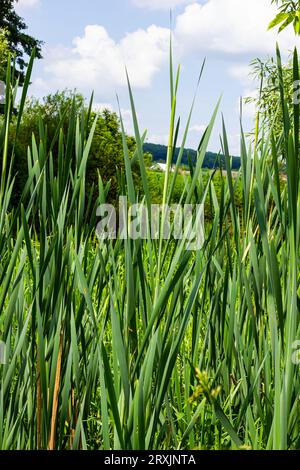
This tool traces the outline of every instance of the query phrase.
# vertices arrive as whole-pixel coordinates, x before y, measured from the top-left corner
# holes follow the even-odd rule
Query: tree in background
[[[280,32],[291,24],[293,24],[295,34],[300,35],[300,0],[272,0],[272,4],[276,4],[279,8],[280,12],[276,16],[269,26],[269,30],[279,25],[279,32]]]
[[[258,58],[251,62],[252,74],[259,84],[256,98],[248,97],[245,99],[246,103],[254,102],[256,107],[257,112],[255,136],[255,145],[257,145],[259,125],[262,124],[271,129],[274,135],[278,139],[281,137],[284,126],[280,92],[280,82],[277,61],[274,57],[268,57],[265,61]],[[270,24],[268,30],[280,24],[279,33],[288,26],[293,23],[294,29],[296,35],[300,35],[300,0],[272,0],[271,4],[276,4],[280,11]],[[291,54],[286,63],[282,67],[283,89],[286,105],[291,116],[294,111],[293,103],[294,93],[293,57]]]
[[[260,84],[256,97],[246,97],[246,103],[255,103],[256,109],[259,114],[261,124],[266,125],[267,128],[272,128],[274,134],[277,139],[281,137],[283,126],[283,117],[280,94],[279,79],[277,62],[275,58],[269,57],[264,61],[258,58],[251,62],[252,74],[256,81]],[[290,115],[293,111],[293,95],[294,91],[293,68],[293,58],[289,57],[288,61],[282,68],[285,99]]]
[[[9,44],[7,36],[7,31],[3,29],[0,29],[0,80],[4,81],[6,73],[7,61],[9,53]]]
[[[4,99],[3,97],[5,88],[4,85],[5,78],[6,74],[7,60],[9,55],[9,45],[7,40],[7,36],[5,30],[0,30],[0,118],[4,111]]]
[[[76,111],[79,112],[84,106],[84,99],[81,94],[67,90],[63,90],[46,96],[40,100],[33,97],[27,99],[25,107],[25,112],[23,113],[21,125],[21,132],[19,145],[23,152],[27,153],[27,148],[30,142],[32,134],[38,137],[39,129],[39,121],[41,118],[47,129],[49,140],[54,137],[57,128],[60,122],[67,127],[68,116],[68,112],[71,108],[74,100]]]
[[[32,136],[34,135],[38,147],[39,141],[40,123],[43,123],[47,137],[48,147],[46,153],[51,149],[55,163],[58,152],[59,138],[56,131],[60,126],[63,131],[63,139],[67,139],[67,133],[69,112],[75,104],[76,114],[80,117],[81,113],[87,113],[87,108],[82,95],[68,90],[45,96],[41,101],[31,97],[26,103],[15,148],[15,155],[13,172],[16,177],[16,182],[14,194],[15,203],[18,202],[27,177],[27,157],[28,147],[32,145]],[[100,173],[103,183],[110,184],[108,202],[115,202],[121,188],[119,178],[124,172],[124,164],[122,138],[119,120],[116,114],[106,109],[98,117],[96,128],[87,165],[87,196],[89,196],[93,185],[96,190],[98,186],[98,172]],[[127,140],[130,156],[135,152],[135,138],[127,136]],[[139,168],[133,164],[134,179],[139,180]],[[90,121],[90,127],[97,114],[92,111]],[[16,122],[11,125],[11,133],[15,132]],[[73,149],[74,156],[75,160],[75,149]]]
[[[115,202],[120,192],[122,184],[121,181],[125,171],[122,137],[120,127],[120,123],[117,114],[107,109],[104,109],[98,119],[88,162],[87,175],[87,184],[89,188],[92,185],[97,186],[98,180],[98,171],[104,183],[110,182],[110,187],[108,197],[108,202]],[[136,146],[135,139],[127,135],[127,144],[129,151],[129,155],[132,156]],[[137,168],[133,175],[137,176],[139,174]]]
[[[37,58],[42,58],[41,51],[42,41],[38,40],[31,36],[25,33],[27,26],[23,19],[15,12],[14,6],[15,0],[0,0],[0,32],[2,29],[2,36],[4,29],[11,53],[16,55],[17,72],[20,78],[20,84],[24,79],[25,71],[27,63],[26,56],[31,56],[33,49],[35,49]]]

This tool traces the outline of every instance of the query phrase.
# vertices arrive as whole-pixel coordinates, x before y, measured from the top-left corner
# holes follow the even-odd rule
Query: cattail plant
[[[212,204],[213,218],[205,227],[205,242],[200,249],[186,250],[185,240],[164,239],[162,229],[156,239],[131,239],[99,240],[96,235],[97,207],[106,201],[109,188],[103,184],[100,167],[95,199],[86,195],[86,170],[97,119],[91,112],[92,102],[80,114],[73,105],[69,111],[67,128],[58,125],[54,141],[48,141],[45,125],[40,119],[38,135],[32,135],[32,143],[28,149],[28,179],[17,207],[12,208],[10,201],[14,188],[14,142],[8,142],[13,109],[17,107],[16,98],[18,84],[11,66],[7,70],[5,110],[0,129],[0,147],[2,167],[0,193],[0,339],[6,346],[6,361],[0,368],[0,449],[125,449],[300,449],[299,365],[293,359],[295,341],[299,339],[299,243],[300,229],[299,104],[295,103],[293,115],[288,114],[282,85],[281,93],[284,121],[281,139],[277,141],[271,129],[263,129],[264,138],[252,149],[241,130],[241,168],[236,178],[231,173],[231,156],[224,122],[222,132],[222,152],[225,156],[226,176],[220,171],[221,191],[218,198],[212,174],[204,184],[202,166],[219,108],[217,104],[198,148],[196,165],[190,169],[181,198],[181,204]],[[129,77],[128,84],[136,144],[135,156],[130,157],[121,115],[125,169],[124,193],[130,204],[142,202],[149,208],[152,204],[143,152],[144,134],[140,133]],[[171,173],[171,161],[178,142],[180,121],[175,112],[180,72],[174,74],[170,50],[170,134],[163,197],[164,206],[171,201],[182,158],[194,105],[189,113],[175,170]],[[15,140],[22,123],[22,115],[34,59],[32,56],[19,104]],[[278,160],[283,147],[286,162],[287,184],[281,184]],[[143,195],[135,188],[132,167],[139,161]],[[243,210],[237,207],[234,196],[240,186],[242,190]],[[299,79],[298,55],[294,53],[294,78]],[[277,50],[279,75],[282,71],[280,54]]]

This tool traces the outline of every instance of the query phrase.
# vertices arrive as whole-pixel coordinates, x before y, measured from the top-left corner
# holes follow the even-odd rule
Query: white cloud
[[[134,130],[133,119],[131,109],[121,108],[121,115],[125,131],[130,135],[134,135]],[[138,122],[140,122],[140,118],[138,112],[137,115]],[[117,113],[119,117],[119,109],[117,112]]]
[[[134,133],[132,114],[131,109],[123,108],[121,108],[121,114],[125,130],[128,134],[133,135]],[[101,113],[105,110],[109,110],[111,112],[115,112],[119,118],[119,109],[117,109],[110,103],[94,102],[93,105],[93,111],[97,113]]]
[[[93,89],[102,93],[115,90],[121,86],[126,86],[125,64],[128,71],[132,86],[143,88],[149,86],[153,77],[159,70],[161,66],[168,59],[169,33],[168,29],[158,27],[154,25],[150,26],[145,30],[141,29],[127,34],[118,42],[114,41],[108,34],[105,28],[99,25],[90,25],[85,27],[84,36],[76,37],[73,41],[74,48],[59,47],[44,52],[45,60],[44,72],[48,83],[53,87],[60,88],[64,87],[77,88],[83,91]],[[42,81],[38,78],[40,86]]]
[[[194,2],[194,0],[132,0],[133,3],[137,6],[142,8],[157,9],[167,9],[174,8],[178,6],[183,5]]]
[[[241,134],[239,133],[229,133],[227,136],[229,147],[229,149],[230,155],[235,156],[239,155],[240,154]]]
[[[169,135],[167,134],[150,134],[148,138],[147,136],[147,142],[149,142],[155,144],[164,145],[168,145],[169,139]]]
[[[127,86],[126,81],[125,66],[126,64],[132,86],[136,88],[145,88],[150,86],[154,77],[168,60],[169,42],[169,29],[154,25],[128,33],[118,41],[114,40],[102,25],[88,25],[81,36],[74,38],[72,47],[58,47],[43,51],[43,73],[36,78],[32,88],[38,96],[54,89],[77,88],[84,93],[89,93],[94,89],[99,99],[108,100],[118,88]],[[202,4],[195,2],[186,6],[184,12],[177,16],[174,37],[177,57],[183,57],[190,52],[198,53],[202,52],[210,56],[215,52],[224,58],[229,54],[235,59],[244,60],[229,67],[228,72],[233,78],[240,80],[245,89],[251,86],[248,76],[249,66],[245,63],[253,56],[267,53],[274,54],[276,40],[280,42],[283,52],[292,49],[296,42],[300,45],[300,40],[295,38],[293,28],[289,28],[278,36],[275,30],[266,32],[267,25],[276,13],[276,8],[270,4],[270,0],[207,0]],[[140,6],[158,7],[192,3],[188,0],[131,0]],[[20,4],[34,4],[40,0],[21,0]],[[241,59],[241,55],[247,56]]]
[[[111,104],[112,103],[106,103],[94,102],[92,108],[95,113],[100,113],[104,111],[104,110],[108,110],[112,112],[115,110]]]
[[[244,103],[243,106],[243,110],[242,114],[243,118],[249,119],[253,121],[254,121],[255,118],[257,114],[255,103]]]
[[[191,126],[189,130],[190,132],[197,133],[203,133],[206,129],[207,126],[200,124],[201,125],[197,124],[196,124],[192,126]]]
[[[245,103],[245,98],[257,99],[258,97],[258,90],[256,89],[248,88],[243,91],[243,97],[242,95],[243,103],[243,108],[242,110],[244,119],[245,118],[254,119],[256,116],[257,111],[256,108],[255,102],[253,102]],[[238,103],[238,108],[240,108],[240,99]]]
[[[16,2],[16,7],[17,11],[18,9],[22,10],[28,8],[36,7],[40,2],[40,0],[18,0],[18,2]]]
[[[253,82],[253,76],[251,76],[251,68],[249,64],[245,64],[241,63],[242,64],[236,64],[229,67],[228,70],[229,75],[236,79],[237,79],[243,84],[248,86],[249,82]]]
[[[253,89],[254,82],[255,80],[253,76],[251,76],[251,69],[250,65],[242,64],[239,64],[229,67],[228,72],[232,77],[240,81],[240,83],[245,87],[241,95],[237,100],[236,107],[236,111],[239,116],[240,114],[240,101],[242,98],[242,108],[243,118],[251,119],[255,119],[256,109],[255,102],[245,102],[245,98],[257,99],[258,90],[255,88]]]
[[[268,25],[277,12],[275,5],[271,5],[269,0],[209,0],[204,4],[194,3],[186,7],[184,12],[177,17],[175,32],[176,37],[184,51],[189,50],[198,50],[213,51],[221,53],[234,54],[274,53],[277,39],[284,50],[292,49],[296,43],[300,43],[299,39],[295,39],[293,30],[289,28],[278,35],[276,30],[266,31]]]

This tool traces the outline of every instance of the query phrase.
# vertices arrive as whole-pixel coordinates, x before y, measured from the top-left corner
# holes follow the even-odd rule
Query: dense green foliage
[[[17,65],[16,72],[20,78],[20,82],[22,82],[24,78],[24,73],[27,63],[26,56],[31,56],[33,50],[35,50],[35,54],[37,58],[41,58],[41,50],[42,42],[27,34],[26,35],[27,26],[23,19],[15,12],[15,0],[0,0],[0,31],[6,31],[7,35],[7,38],[12,55],[15,55]]]
[[[300,206],[299,105],[295,104],[291,114],[284,113],[282,136],[278,139],[265,127],[262,140],[254,151],[247,148],[241,135],[241,169],[233,179],[225,124],[221,134],[227,173],[219,172],[220,194],[218,199],[212,173],[208,179],[202,167],[218,110],[217,104],[197,154],[196,164],[187,175],[180,173],[180,157],[175,172],[167,171],[164,175],[162,204],[172,201],[177,179],[185,177],[185,186],[181,196],[182,203],[213,201],[213,218],[205,228],[205,242],[200,250],[187,250],[185,240],[164,240],[162,228],[158,239],[96,240],[97,206],[109,197],[109,185],[102,182],[105,170],[100,168],[95,202],[86,199],[87,164],[99,120],[90,113],[79,113],[74,104],[63,122],[58,124],[52,147],[58,148],[56,156],[51,150],[43,117],[29,148],[27,177],[18,206],[10,212],[10,200],[14,190],[12,167],[13,150],[18,138],[30,71],[29,67],[14,133],[10,136],[14,95],[8,79],[8,100],[0,131],[2,162],[0,193],[0,337],[6,345],[6,358],[0,369],[0,449],[240,449],[300,449],[300,412],[299,403],[300,373],[296,342],[300,333],[299,284]],[[132,93],[129,88],[135,131],[136,149],[131,159],[126,136],[122,134],[124,168],[123,186],[130,203],[144,199],[147,206],[152,202],[149,187],[153,174],[147,174]],[[171,100],[170,143],[175,139],[177,85],[171,66]],[[281,186],[277,160],[282,151],[282,138],[286,154],[287,183]],[[136,188],[132,171],[138,163],[143,191]],[[171,169],[174,148],[169,148],[166,169]],[[298,58],[295,52],[293,73],[296,80],[299,74]],[[236,192],[242,193],[242,208],[236,205]],[[180,156],[186,146],[183,138]],[[281,88],[282,106],[285,92]],[[283,71],[278,60],[279,75]]]
[[[255,103],[256,109],[259,115],[260,122],[268,128],[272,130],[278,140],[282,133],[284,117],[283,116],[284,112],[281,105],[281,94],[280,77],[278,71],[276,58],[270,57],[264,61],[260,59],[255,59],[251,64],[252,70],[252,74],[258,83],[259,89],[255,98],[252,97],[246,98],[246,102],[250,102]],[[282,66],[282,84],[284,92],[285,101],[285,105],[289,114],[293,113],[293,108],[294,94],[299,86],[295,87],[294,83],[293,62],[293,56],[290,56],[287,63]]]
[[[9,53],[9,44],[7,39],[7,35],[4,29],[0,29],[0,80],[5,80],[6,73],[7,61]]]
[[[153,171],[148,171],[147,173],[152,203],[161,204],[162,202],[163,189],[165,176],[163,172]],[[221,201],[223,187],[224,175],[220,170],[213,173],[213,174],[208,170],[203,170],[202,176],[203,180],[203,185],[206,186],[209,180],[213,183],[216,197],[219,202]],[[176,204],[180,203],[182,196],[184,193],[186,185],[188,185],[190,173],[187,171],[181,171],[177,176],[172,195],[171,203]],[[214,202],[212,197],[209,194],[205,201],[205,216],[206,222],[210,222],[214,216]],[[235,205],[238,210],[242,211],[243,202],[241,181],[238,181],[235,191],[234,197],[235,201]],[[236,176],[233,172],[233,177],[236,178]]]
[[[14,118],[10,127],[10,151],[14,146],[14,154],[13,173],[16,179],[13,196],[11,201],[14,206],[18,204],[25,184],[28,177],[28,147],[32,146],[33,135],[38,148],[42,144],[46,153],[51,151],[53,155],[54,175],[59,171],[59,164],[57,156],[59,151],[59,146],[67,142],[70,152],[75,152],[75,128],[69,129],[69,113],[73,110],[76,114],[81,115],[81,126],[86,125],[88,130],[96,114],[86,106],[82,95],[65,90],[47,96],[41,100],[31,99],[26,101],[22,119],[18,125],[18,119]],[[86,186],[86,197],[95,199],[94,190],[98,183],[98,174],[100,170],[104,185],[110,184],[109,200],[114,202],[121,190],[120,176],[124,170],[124,164],[122,144],[122,137],[119,120],[116,114],[105,109],[98,118],[87,163]],[[130,155],[132,155],[135,148],[135,140],[131,137],[126,137]],[[45,135],[40,136],[40,128],[41,124],[45,130]],[[139,174],[138,168],[135,172],[135,179],[138,180]],[[57,130],[62,129],[61,136]],[[18,126],[16,140],[14,138]]]

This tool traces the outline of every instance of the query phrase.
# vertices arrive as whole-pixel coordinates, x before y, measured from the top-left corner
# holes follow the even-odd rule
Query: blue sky
[[[195,149],[198,144],[218,99],[222,93],[220,112],[209,149],[213,151],[220,151],[221,111],[224,115],[232,154],[239,154],[239,98],[255,94],[255,84],[249,77],[249,62],[256,57],[265,57],[274,52],[276,39],[280,44],[284,56],[298,43],[291,28],[279,35],[274,31],[266,31],[268,23],[277,12],[268,0],[46,0],[19,0],[17,7],[19,14],[25,18],[31,34],[45,41],[43,50],[44,60],[36,62],[31,89],[31,93],[39,97],[63,88],[77,89],[88,97],[94,89],[96,108],[101,109],[105,106],[117,111],[116,94],[118,94],[127,131],[132,132],[131,116],[124,67],[126,63],[134,92],[141,130],[147,129],[149,142],[167,143],[169,115],[169,79],[168,58],[170,11],[172,7],[173,25],[174,61],[181,64],[181,79],[179,91],[178,110],[184,124],[189,110],[202,61],[206,57],[206,65],[198,93],[187,144]],[[244,109],[244,129],[251,130],[253,126],[253,107],[249,106]]]

